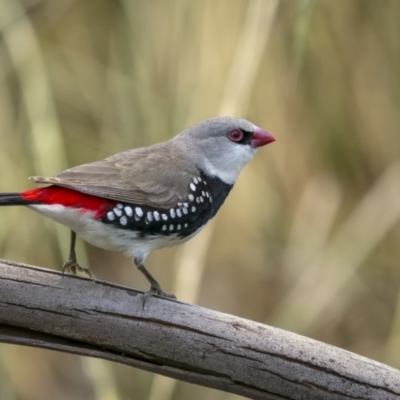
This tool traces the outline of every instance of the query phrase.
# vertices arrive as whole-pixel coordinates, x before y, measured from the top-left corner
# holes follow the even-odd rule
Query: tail
[[[25,205],[32,204],[32,202],[25,199],[18,193],[0,193],[0,206],[6,206]]]
[[[0,206],[30,205],[47,203],[50,204],[56,203],[53,201],[54,191],[56,194],[60,191],[54,186],[32,189],[18,193],[19,192],[11,193],[0,193]],[[63,192],[68,189],[62,189]]]

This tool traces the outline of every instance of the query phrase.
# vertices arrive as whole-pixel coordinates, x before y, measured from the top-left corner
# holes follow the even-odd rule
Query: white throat
[[[216,159],[204,158],[201,163],[200,167],[204,172],[210,176],[214,176],[220,179],[227,184],[233,185],[236,181],[243,167],[249,162],[256,152],[256,149],[246,146],[235,146],[230,153],[221,154],[219,158]]]

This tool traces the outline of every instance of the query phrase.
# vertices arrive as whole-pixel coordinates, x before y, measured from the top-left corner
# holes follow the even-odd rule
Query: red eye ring
[[[231,141],[236,142],[240,142],[243,138],[243,132],[239,129],[232,129],[232,130],[228,132],[227,136]]]

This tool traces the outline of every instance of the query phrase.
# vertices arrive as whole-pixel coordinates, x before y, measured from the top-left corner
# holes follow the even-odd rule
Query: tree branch
[[[39,347],[105,359],[125,364],[185,381],[234,393],[256,399],[400,399],[400,371],[341,349],[288,332],[254,322],[191,305],[168,299],[152,297],[143,305],[143,293],[104,282],[73,276],[62,276],[59,272],[41,269],[32,266],[0,260],[0,342]]]

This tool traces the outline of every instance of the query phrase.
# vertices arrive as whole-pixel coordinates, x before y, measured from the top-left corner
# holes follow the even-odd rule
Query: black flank
[[[170,209],[157,208],[135,204],[120,203],[112,209],[110,209],[99,219],[104,223],[113,225],[120,229],[137,231],[141,237],[150,239],[153,236],[168,236],[177,233],[179,237],[184,238],[192,234],[214,217],[226,198],[233,186],[225,183],[220,179],[216,177],[210,177],[201,171],[200,178],[201,178],[195,186],[195,191],[189,185],[187,199],[182,199],[173,209],[173,217]],[[138,216],[135,212],[135,207],[140,207],[144,215]],[[159,221],[154,218],[154,211],[160,215]],[[190,202],[189,195],[194,196],[194,200]],[[162,218],[163,213],[168,219]],[[149,211],[151,219],[147,218]],[[188,211],[184,214],[184,207]]]

